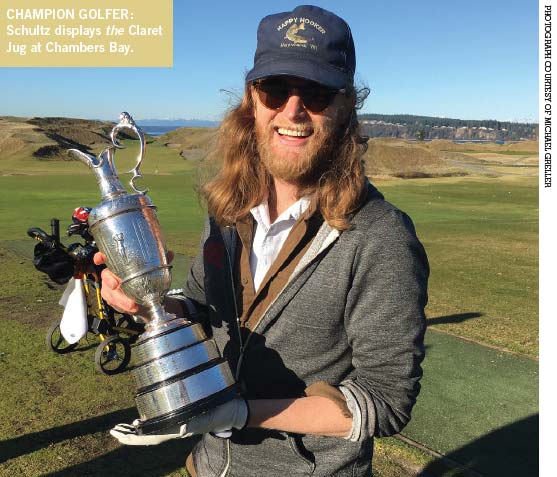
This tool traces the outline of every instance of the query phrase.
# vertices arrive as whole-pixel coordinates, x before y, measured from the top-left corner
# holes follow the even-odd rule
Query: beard
[[[321,125],[314,130],[305,146],[291,150],[286,147],[278,152],[273,150],[272,142],[275,131],[275,126],[272,122],[262,129],[256,129],[258,155],[263,166],[272,177],[300,186],[311,186],[316,185],[323,173],[328,170],[334,156],[335,142],[335,135],[332,127]],[[306,125],[297,123],[296,128],[303,129]]]

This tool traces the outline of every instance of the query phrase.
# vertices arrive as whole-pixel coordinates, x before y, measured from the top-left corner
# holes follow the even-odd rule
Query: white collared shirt
[[[257,224],[254,236],[250,257],[250,268],[254,283],[256,293],[266,274],[277,257],[289,234],[293,226],[300,217],[307,209],[310,203],[310,198],[304,197],[293,204],[278,217],[273,224],[270,223],[268,202],[266,201],[250,210]]]

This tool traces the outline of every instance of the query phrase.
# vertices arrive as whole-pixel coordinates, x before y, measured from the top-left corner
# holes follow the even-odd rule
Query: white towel
[[[65,307],[60,326],[61,333],[65,340],[70,344],[77,343],[87,332],[88,327],[87,320],[87,305],[82,279],[76,279],[72,278],[69,282],[59,302],[59,304]]]

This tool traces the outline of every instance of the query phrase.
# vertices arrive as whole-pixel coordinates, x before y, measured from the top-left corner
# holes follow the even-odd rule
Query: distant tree
[[[416,139],[419,141],[424,141],[426,136],[425,131],[423,130],[419,130],[416,134]]]
[[[455,137],[456,129],[464,127],[469,128],[461,137],[470,139],[478,137],[478,130],[472,130],[473,127],[482,127],[494,129],[497,138],[503,140],[517,140],[523,138],[534,139],[538,137],[538,123],[520,123],[502,122],[494,120],[463,120],[451,118],[441,118],[399,114],[393,115],[375,114],[367,113],[359,116],[363,120],[382,122],[373,124],[362,124],[362,132],[372,137],[385,137],[418,138],[418,132],[423,131],[426,137],[451,139]],[[433,126],[445,128],[441,130],[432,128]]]

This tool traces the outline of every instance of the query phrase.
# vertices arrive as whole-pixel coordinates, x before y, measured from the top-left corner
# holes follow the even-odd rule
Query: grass
[[[98,342],[89,334],[89,342],[82,341],[77,351],[68,355],[56,355],[46,349],[44,336],[49,324],[62,313],[57,303],[61,292],[60,288],[48,286],[33,268],[29,260],[23,260],[21,255],[0,248],[0,262],[3,272],[3,279],[0,291],[3,298],[3,309],[0,321],[0,368],[4,382],[0,404],[0,476],[91,475],[110,475],[135,476],[140,465],[148,475],[163,476],[178,476],[187,450],[192,442],[178,442],[156,449],[120,448],[106,431],[117,422],[128,422],[136,416],[133,398],[134,387],[128,372],[111,378],[95,372],[93,356]]]
[[[29,259],[34,243],[24,235],[27,228],[36,225],[47,229],[50,217],[60,217],[62,231],[69,224],[72,210],[79,205],[96,205],[100,198],[93,174],[78,161],[40,161],[29,158],[29,151],[23,150],[0,158],[0,250],[0,265],[3,271],[0,293],[4,306],[0,318],[0,367],[5,384],[0,409],[3,418],[0,428],[0,476],[134,475],[140,465],[149,476],[177,476],[190,443],[183,441],[152,449],[134,449],[117,446],[105,431],[117,422],[129,421],[134,418],[133,386],[127,373],[113,377],[100,376],[93,369],[94,341],[80,345],[77,352],[64,356],[55,355],[44,348],[44,334],[52,321],[62,314],[57,302],[62,290],[49,284],[32,266]],[[411,215],[428,253],[431,265],[430,299],[427,311],[431,329],[436,329],[535,358],[537,353],[537,179],[520,176],[520,168],[514,168],[516,173],[507,177],[472,177],[377,181],[377,185],[388,199]],[[148,145],[148,157],[142,169],[146,178],[139,184],[150,188],[169,248],[178,253],[175,269],[178,284],[185,274],[185,265],[196,251],[204,213],[197,199],[191,192],[196,180],[195,164],[180,157],[178,151],[155,141]],[[415,475],[436,461],[427,454],[389,437],[377,441],[374,467],[377,477],[395,477]],[[116,158],[119,171],[127,170],[133,165],[137,151],[136,141],[128,141],[129,148]],[[199,146],[200,137],[194,133],[194,148]]]
[[[69,156],[65,156],[65,160],[40,160],[32,156],[32,152],[47,142],[38,144],[26,144],[24,148],[11,154],[0,154],[0,176],[9,175],[35,175],[48,176],[81,175],[93,178],[92,174],[85,165]],[[193,169],[194,165],[180,158],[178,151],[167,147],[162,142],[149,139],[147,143],[147,158],[139,170],[146,175],[160,175],[182,173]],[[117,170],[119,171],[122,182],[126,182],[126,176],[122,173],[129,170],[135,165],[139,150],[138,142],[133,140],[125,140],[121,142],[127,147],[118,152],[115,162]],[[93,149],[94,154],[100,154],[106,145]]]
[[[460,178],[395,181],[378,184],[388,199],[410,214],[417,226],[417,231],[426,248],[431,265],[430,298],[427,313],[433,327],[484,343],[535,357],[538,353],[538,210],[537,178],[519,179],[514,178]],[[468,314],[478,315],[473,319],[458,319]]]
[[[537,356],[537,226],[537,185],[534,179],[470,179],[438,178],[382,182],[377,184],[389,200],[409,213],[417,225],[417,231],[427,249],[432,266],[428,315],[432,319],[470,313],[480,314],[479,318],[457,322],[446,321],[433,325],[443,330],[531,356]],[[76,205],[95,205],[99,200],[98,190],[91,173],[83,166],[88,175],[65,175],[49,181],[42,176],[18,176],[0,177],[0,199],[3,205],[1,213],[3,226],[0,232],[0,240],[24,239],[27,227],[34,225],[47,227],[50,217],[60,217],[62,230],[69,224],[71,212]],[[203,218],[203,211],[197,199],[191,193],[195,175],[192,170],[172,175],[147,175],[144,181],[152,190],[151,197],[156,205],[169,248],[190,257],[195,253]]]
[[[1,366],[4,378],[10,385],[4,387],[0,411],[3,417],[0,433],[2,449],[0,456],[0,476],[89,475],[112,475],[135,476],[141,464],[143,475],[179,476],[188,443],[181,442],[157,449],[120,448],[105,432],[117,422],[128,422],[135,417],[132,395],[133,387],[127,374],[114,379],[94,373],[92,355],[95,349],[85,349],[68,356],[58,356],[45,350],[43,333],[32,326],[2,320],[0,327],[3,338]],[[25,350],[25,360],[20,356]]]
[[[421,470],[436,460],[431,455],[421,450],[404,443],[395,437],[376,439],[374,447],[373,472],[374,477],[390,477],[413,476],[417,475]]]

